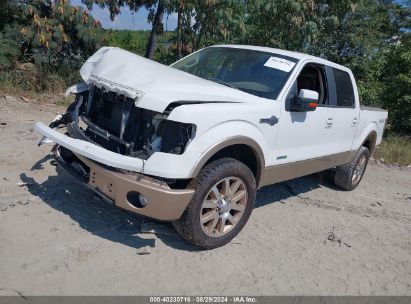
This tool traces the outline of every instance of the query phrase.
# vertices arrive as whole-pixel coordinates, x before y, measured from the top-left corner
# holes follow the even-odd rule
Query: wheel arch
[[[373,131],[371,131],[363,141],[360,147],[364,146],[365,147],[369,149],[370,155],[373,155],[374,151],[375,152],[377,140],[377,133],[374,129]]]
[[[255,176],[257,187],[258,187],[260,181],[262,169],[265,167],[265,161],[263,151],[257,142],[250,138],[245,136],[237,136],[228,138],[217,143],[212,146],[202,154],[192,170],[190,175],[193,177],[197,176],[203,167],[212,161],[225,157],[231,157],[243,163],[248,166]]]

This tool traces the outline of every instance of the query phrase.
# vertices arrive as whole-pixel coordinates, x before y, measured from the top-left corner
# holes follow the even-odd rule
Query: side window
[[[299,94],[301,89],[306,89],[318,92],[319,96],[319,100],[318,105],[329,105],[328,96],[327,84],[326,80],[325,71],[323,67],[318,65],[312,65],[310,64],[305,66],[299,75],[297,79],[297,89]]]
[[[351,79],[349,74],[346,72],[333,68],[334,77],[336,86],[337,104],[338,107],[354,107],[355,105],[355,100],[353,87]]]

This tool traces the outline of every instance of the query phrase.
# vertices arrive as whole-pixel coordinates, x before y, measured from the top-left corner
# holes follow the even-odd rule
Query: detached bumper
[[[189,151],[185,151],[184,154],[178,155],[161,152],[157,152],[151,155],[149,159],[144,161],[134,157],[125,156],[108,150],[85,140],[73,138],[60,133],[47,126],[41,122],[37,122],[34,126],[35,130],[55,143],[64,147],[76,154],[80,155],[86,158],[110,167],[132,171],[148,175],[161,177],[171,179],[185,179],[194,177],[191,172],[197,163],[201,155],[201,152]]]
[[[104,198],[119,207],[138,214],[161,220],[173,220],[177,219],[181,216],[194,194],[194,190],[174,190],[168,187],[165,183],[142,175],[137,176],[129,174],[113,171],[79,155],[75,155],[90,169],[88,180],[70,165],[66,164],[62,158],[56,157],[58,165],[78,181],[82,184],[96,192]],[[147,203],[146,206],[140,208],[135,206],[129,199],[136,200],[138,194],[142,194],[146,199]]]
[[[143,168],[143,160],[136,158],[125,156],[105,149],[92,143],[82,140],[69,137],[62,134],[52,129],[41,122],[37,122],[34,127],[35,130],[54,142],[70,150],[74,153],[79,154],[85,157],[106,165],[111,167],[138,172]]]
[[[163,153],[156,153],[147,161],[132,157],[125,156],[105,149],[97,145],[87,141],[67,136],[56,131],[42,123],[35,123],[34,129],[58,145],[72,152],[82,162],[81,166],[86,167],[88,174],[76,169],[60,155],[60,148],[56,148],[56,159],[59,166],[70,174],[78,181],[117,206],[135,213],[161,220],[175,220],[181,216],[194,194],[194,190],[188,189],[172,189],[165,183],[157,179],[145,175],[160,176],[164,178],[173,178],[173,172],[180,173],[184,179],[186,172],[179,172],[184,160],[189,163],[195,161],[197,157],[196,153],[183,156],[179,155],[170,155]],[[160,159],[154,159],[156,154]],[[144,203],[140,203],[142,197]]]

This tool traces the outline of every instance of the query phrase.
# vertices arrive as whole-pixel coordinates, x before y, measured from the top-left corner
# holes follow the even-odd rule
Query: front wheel
[[[335,184],[340,187],[348,191],[352,190],[356,188],[360,182],[365,172],[368,162],[370,156],[369,151],[366,147],[361,147],[357,152],[354,158],[350,163],[337,167],[335,178]]]
[[[210,163],[201,170],[199,176],[193,180],[189,187],[196,190],[193,197],[185,211],[179,220],[173,222],[173,225],[179,234],[186,240],[204,249],[211,249],[222,246],[229,242],[239,233],[246,223],[250,216],[255,203],[256,191],[256,184],[254,176],[250,169],[242,163],[234,159],[228,158],[223,158]]]

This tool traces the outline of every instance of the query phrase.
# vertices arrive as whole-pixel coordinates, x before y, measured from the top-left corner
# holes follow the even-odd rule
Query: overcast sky
[[[133,29],[133,15],[131,11],[126,7],[121,7],[121,13],[115,17],[114,21],[110,21],[110,16],[108,8],[102,9],[95,5],[91,11],[93,17],[101,22],[103,28],[124,29]],[[151,30],[151,24],[148,23],[147,20],[148,11],[144,8],[134,13],[134,30]],[[165,14],[164,19],[164,23],[165,27],[169,30],[175,30],[177,23],[177,18],[176,14],[169,15]],[[70,0],[73,5],[85,7],[81,2],[81,0]]]

